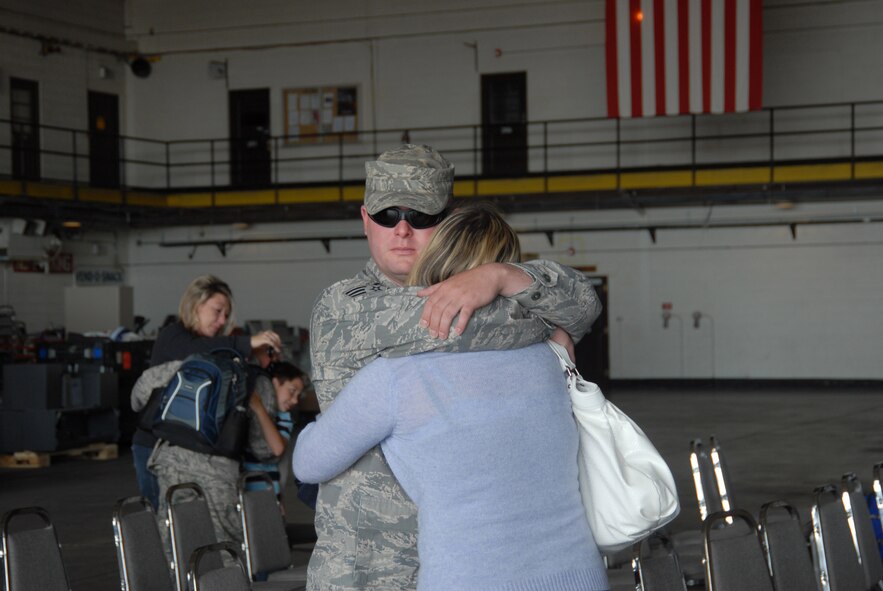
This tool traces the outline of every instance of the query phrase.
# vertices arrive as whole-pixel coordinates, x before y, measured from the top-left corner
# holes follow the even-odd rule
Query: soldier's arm
[[[435,339],[419,324],[425,300],[416,295],[417,288],[391,288],[380,291],[359,293],[353,296],[340,289],[326,290],[314,307],[311,322],[312,377],[320,405],[323,411],[356,372],[378,356],[401,356],[433,350],[457,351],[522,347],[542,340],[551,333],[550,327],[537,317],[528,314],[514,301],[500,298],[484,308],[464,333],[445,340]]]
[[[515,265],[531,276],[533,280],[530,286],[510,297],[531,313],[540,317],[550,324],[563,329],[577,342],[588,332],[592,324],[601,313],[602,307],[595,291],[585,274],[573,268],[548,260],[537,260]]]
[[[543,319],[551,326],[560,326],[577,341],[586,333],[602,309],[593,288],[584,275],[578,271],[551,261],[539,260],[523,264],[490,263],[460,274],[419,292],[420,296],[428,296],[421,318],[422,325],[427,327],[430,333],[443,339],[447,337],[454,318],[458,318],[453,331],[461,335],[468,325],[474,312],[491,302],[499,295],[510,298],[531,313]]]

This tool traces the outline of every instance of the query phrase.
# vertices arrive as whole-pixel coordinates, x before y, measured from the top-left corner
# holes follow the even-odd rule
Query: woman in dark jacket
[[[193,280],[183,294],[179,306],[179,320],[161,329],[153,346],[150,365],[155,366],[169,361],[182,360],[191,354],[211,351],[222,348],[234,349],[246,358],[254,349],[268,347],[278,351],[281,347],[280,337],[274,331],[265,331],[251,336],[226,334],[232,325],[233,296],[229,286],[223,281],[213,275],[202,275]],[[159,506],[159,489],[156,477],[147,469],[147,463],[157,440],[149,431],[138,428],[133,436],[132,451],[139,490],[155,507]]]

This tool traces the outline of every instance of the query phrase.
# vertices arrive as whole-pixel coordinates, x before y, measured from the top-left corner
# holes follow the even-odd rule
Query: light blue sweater
[[[326,412],[301,433],[294,451],[293,469],[300,481],[321,482],[333,478],[379,442],[395,476],[418,507],[420,568],[417,587],[422,591],[594,591],[608,589],[605,569],[585,518],[578,490],[577,433],[559,362],[547,345],[540,344],[518,350],[465,353],[428,353],[397,359],[377,359],[358,373]]]

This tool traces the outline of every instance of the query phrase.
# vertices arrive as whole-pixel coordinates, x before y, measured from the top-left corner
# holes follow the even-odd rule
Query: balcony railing
[[[849,178],[855,178],[856,163],[883,157],[883,101],[859,102],[770,108],[743,114],[693,115],[636,119],[591,118],[519,122],[496,126],[467,125],[360,131],[316,136],[258,136],[240,139],[223,138],[163,140],[127,136],[107,137],[84,130],[42,124],[37,129],[38,143],[24,141],[35,134],[26,124],[0,118],[0,177],[62,182],[76,186],[99,185],[166,192],[314,185],[343,185],[364,180],[364,162],[404,140],[432,145],[455,164],[458,178],[554,177],[578,174],[679,170],[693,173],[687,186],[696,186],[696,172],[714,168],[769,167],[770,171],[782,164],[836,162],[849,165]],[[28,174],[28,167],[37,157],[39,174]]]

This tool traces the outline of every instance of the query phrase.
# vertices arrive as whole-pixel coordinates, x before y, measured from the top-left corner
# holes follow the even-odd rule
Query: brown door
[[[231,159],[231,182],[232,186],[249,187],[266,186],[271,185],[270,120],[269,89],[229,91]]]
[[[607,278],[603,276],[588,276],[603,307],[601,314],[592,326],[590,332],[575,346],[575,364],[583,377],[589,381],[596,383],[604,390],[609,382],[609,341],[608,318],[608,297]]]
[[[89,146],[90,184],[94,186],[109,187],[118,187],[120,183],[120,146],[118,97],[113,94],[89,91],[88,96],[89,128]]]
[[[499,177],[504,176],[521,176],[527,172],[527,117],[526,94],[526,72],[516,73],[482,75],[482,170],[483,176]]]

